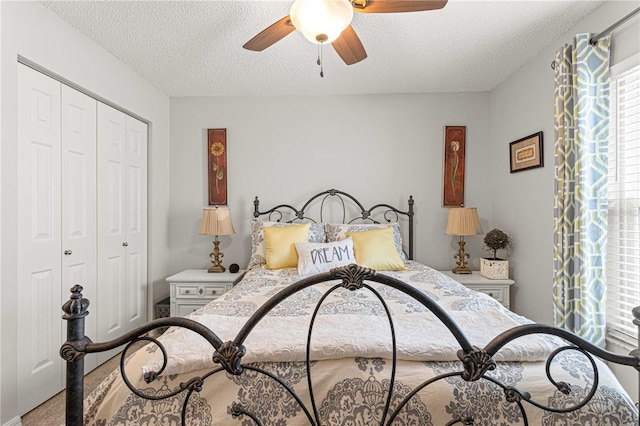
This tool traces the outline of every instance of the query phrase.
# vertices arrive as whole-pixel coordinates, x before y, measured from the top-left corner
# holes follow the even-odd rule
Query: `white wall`
[[[1,201],[2,265],[1,278],[2,282],[1,331],[2,416],[0,423],[5,423],[19,414],[16,410],[16,301],[20,296],[20,285],[16,281],[16,212],[15,208],[17,195],[16,180],[16,74],[18,55],[139,116],[149,123],[149,276],[150,290],[168,274],[168,236],[167,229],[169,170],[169,99],[107,52],[64,22],[38,2],[3,2],[1,20],[1,111],[1,166],[2,176]]]
[[[457,239],[444,234],[447,209],[442,207],[442,189],[443,133],[445,125],[467,125],[466,206],[477,206],[484,225],[491,214],[492,189],[485,184],[490,180],[489,97],[488,93],[436,94],[324,97],[171,98],[170,232],[171,270],[177,272],[185,268],[206,268],[210,263],[211,237],[198,235],[201,212],[207,201],[207,128],[228,128],[229,203],[236,232],[233,236],[220,238],[224,264],[237,263],[246,267],[250,251],[249,225],[255,196],[259,196],[263,209],[288,201],[298,207],[313,194],[333,187],[350,193],[367,205],[384,202],[405,208],[409,195],[414,195],[416,215],[416,259],[437,268],[449,269],[454,266],[453,254],[457,247]],[[482,237],[469,237],[468,251],[477,270],[482,252]]]
[[[589,32],[597,34],[636,8],[638,2],[607,2],[528,63],[491,93],[491,156],[494,160],[491,175],[491,182],[496,194],[492,199],[493,225],[509,232],[515,241],[510,261],[512,276],[517,284],[513,290],[512,307],[515,311],[538,322],[552,324],[553,230],[554,161],[554,73],[550,66],[557,49],[563,45],[570,43],[575,34]],[[544,131],[544,168],[509,174],[509,143],[540,130]],[[640,34],[636,17],[634,22],[613,33],[613,61],[620,61],[639,50]],[[625,387],[637,397],[637,385],[625,383]],[[636,382],[635,374],[625,376]]]

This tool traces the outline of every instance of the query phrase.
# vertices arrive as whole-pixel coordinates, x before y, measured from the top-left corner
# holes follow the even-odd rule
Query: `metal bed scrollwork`
[[[215,386],[231,385],[238,378],[268,380],[283,393],[291,404],[298,404],[300,416],[294,423],[318,426],[329,423],[322,415],[321,397],[317,391],[311,354],[319,313],[335,293],[366,294],[379,303],[388,330],[390,345],[388,377],[381,381],[364,381],[361,403],[370,403],[372,398],[378,398],[375,419],[362,424],[406,424],[404,417],[418,398],[428,398],[430,388],[453,381],[459,386],[471,386],[475,383],[488,383],[502,390],[501,405],[517,412],[518,424],[529,424],[528,410],[542,410],[568,416],[591,402],[600,384],[599,370],[603,365],[597,359],[633,368],[640,373],[640,350],[635,350],[629,355],[621,355],[606,351],[563,329],[539,324],[529,323],[513,327],[489,339],[483,347],[475,347],[463,329],[432,295],[393,276],[352,264],[292,282],[271,296],[254,311],[232,339],[221,339],[216,331],[192,319],[175,317],[156,319],[110,342],[94,343],[85,334],[84,324],[90,302],[82,296],[82,286],[76,285],[71,290],[71,298],[63,306],[64,318],[67,322],[67,340],[59,351],[67,364],[66,422],[68,426],[84,425],[84,355],[126,346],[120,357],[120,374],[128,390],[138,398],[159,402],[181,395],[179,410],[174,408],[181,424],[187,425],[202,407],[197,401],[205,385],[215,379]],[[430,313],[445,327],[456,342],[458,360],[453,369],[440,371],[426,378],[418,377],[416,385],[409,389],[401,385],[397,378],[403,364],[398,360],[399,329],[388,300],[391,291],[398,292],[410,299],[412,304]],[[257,363],[244,362],[250,354],[245,344],[270,314],[308,290],[316,290],[319,296],[308,317],[303,368],[304,395],[285,378]],[[537,400],[526,387],[509,383],[505,376],[490,374],[501,369],[505,363],[497,361],[505,347],[519,339],[529,339],[532,335],[562,339],[562,343],[543,362],[549,387],[572,397],[570,404],[556,406],[547,401]],[[174,386],[155,393],[143,388],[145,383],[155,383],[165,377],[169,356],[163,341],[151,332],[167,327],[180,328],[193,331],[203,338],[210,347],[209,355],[215,365]],[[159,368],[144,373],[144,384],[137,387],[129,377],[126,366],[133,344],[144,341],[159,349],[161,360]],[[591,380],[583,393],[568,380],[556,378],[552,365],[566,352],[576,352],[587,359]],[[245,402],[233,400],[226,408],[226,417],[200,421],[206,424],[270,424],[272,420]],[[457,425],[494,424],[490,412],[468,403],[462,410],[454,410],[449,406],[441,408],[447,420],[436,424]],[[361,218],[370,219],[371,211],[380,206],[396,214],[406,215],[413,232],[413,199],[409,198],[409,209],[405,212],[383,204],[365,210],[354,198],[340,191],[330,190],[313,196],[311,200],[340,193],[360,205]],[[261,213],[256,198],[254,216],[271,215],[283,207],[293,210],[296,219],[304,219],[307,204],[300,210],[284,204]],[[625,417],[626,424],[639,424],[637,408],[631,407],[632,413]],[[251,394],[251,398],[270,400],[271,387],[262,388],[262,383],[257,388],[268,395]],[[434,424],[414,412],[414,424]],[[634,323],[640,327],[640,307],[633,310]],[[431,333],[425,333],[418,338],[428,343]],[[415,363],[420,369],[428,363]],[[419,273],[427,273],[428,269],[419,269]],[[410,256],[413,242],[411,235]]]
[[[412,397],[433,383],[451,377],[458,377],[467,382],[489,380],[503,389],[505,401],[516,405],[521,412],[524,424],[528,424],[525,403],[546,410],[557,412],[569,412],[580,408],[588,403],[598,386],[598,369],[592,357],[598,357],[610,362],[632,367],[640,371],[640,362],[637,349],[629,356],[618,355],[601,349],[563,329],[537,324],[522,325],[497,336],[483,348],[474,347],[459,327],[439,305],[428,296],[409,285],[392,277],[353,264],[300,280],[277,294],[257,310],[233,341],[223,342],[213,331],[192,320],[184,318],[164,318],[155,320],[115,340],[103,343],[92,343],[84,333],[84,323],[89,303],[82,295],[80,286],[73,287],[71,298],[63,307],[68,325],[68,339],[62,347],[61,355],[67,362],[66,423],[70,426],[83,424],[83,355],[109,350],[128,343],[121,357],[121,374],[132,392],[143,398],[163,399],[184,391],[186,396],[182,410],[182,424],[186,424],[185,414],[192,394],[199,391],[204,383],[211,375],[228,373],[235,376],[243,374],[246,369],[265,375],[278,382],[301,405],[310,425],[321,425],[313,392],[314,387],[311,375],[307,377],[312,407],[307,407],[293,390],[281,379],[268,372],[242,362],[246,351],[243,343],[254,328],[267,313],[280,303],[301,290],[324,282],[336,280],[341,281],[329,289],[316,308],[308,332],[307,347],[311,344],[314,321],[324,298],[339,287],[354,291],[372,291],[388,312],[384,298],[367,282],[378,282],[409,295],[436,315],[451,332],[460,345],[458,356],[464,368],[459,371],[443,374],[427,381],[417,387],[391,411],[389,406],[394,392],[387,392],[385,408],[381,425],[390,425]],[[593,368],[594,378],[590,392],[572,407],[558,409],[533,400],[526,390],[506,385],[486,375],[488,371],[498,368],[493,356],[507,343],[532,334],[546,334],[559,337],[567,341],[567,345],[557,349],[547,360],[547,374],[550,384],[565,394],[571,393],[571,384],[564,382],[555,382],[548,367],[560,352],[571,350],[578,351],[588,357]],[[211,343],[213,360],[221,365],[202,377],[197,377],[162,396],[148,396],[129,384],[124,366],[128,347],[134,342],[141,340],[152,342],[162,348],[162,343],[146,334],[152,330],[168,326],[183,327],[198,333]],[[264,424],[262,420],[238,403],[233,405],[230,416],[234,418],[244,416],[251,418],[258,425]],[[396,360],[396,337],[393,331],[393,319],[388,317],[393,345],[392,366],[389,389],[393,389]],[[476,418],[472,411],[463,416],[451,419],[448,424],[475,424]],[[640,309],[636,308],[634,312],[636,325],[640,322]],[[153,381],[162,370],[147,376],[147,381]],[[309,372],[311,361],[307,353],[306,362]]]
[[[408,224],[408,258],[413,260],[414,250],[414,198],[410,196],[407,203],[408,207],[405,212],[385,203],[377,204],[367,209],[353,196],[343,191],[335,189],[331,189],[321,192],[311,197],[298,209],[288,204],[281,204],[264,211],[260,211],[258,196],[254,200],[254,218],[265,216],[270,220],[289,223],[306,220],[316,223],[322,223],[325,215],[325,203],[329,200],[335,200],[340,203],[342,215],[341,223],[350,224],[359,221],[379,224],[381,223],[375,214],[380,213],[385,223],[399,222],[400,217],[406,217]],[[318,200],[320,201],[318,220],[308,215],[309,208]],[[351,202],[356,206],[355,213],[348,217],[347,202]]]

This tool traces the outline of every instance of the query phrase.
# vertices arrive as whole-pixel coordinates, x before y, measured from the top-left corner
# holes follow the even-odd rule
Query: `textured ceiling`
[[[450,0],[443,10],[389,14],[355,14],[352,25],[364,44],[369,58],[347,67],[329,45],[323,50],[324,78],[320,77],[317,62],[318,49],[297,31],[262,52],[244,50],[242,45],[263,29],[288,14],[292,1],[46,1],[42,3],[169,96],[318,95],[490,91],[604,2],[600,1],[480,1]]]

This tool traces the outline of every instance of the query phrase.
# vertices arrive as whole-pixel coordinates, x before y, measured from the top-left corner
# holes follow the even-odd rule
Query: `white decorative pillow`
[[[251,234],[252,249],[250,258],[247,269],[266,264],[266,245],[262,228],[272,226],[288,226],[301,224],[301,222],[295,223],[285,223],[269,221],[264,221],[260,219],[253,219],[251,222],[252,233]],[[325,243],[325,228],[323,223],[311,223],[309,230],[309,237],[307,241],[317,243]]]
[[[334,268],[347,265],[352,263],[356,263],[353,246],[353,241],[351,237],[346,239],[334,242],[326,243],[294,243],[298,254],[298,275],[310,275],[328,271]]]
[[[329,242],[338,241],[347,238],[347,232],[358,232],[378,228],[391,227],[393,231],[395,245],[402,261],[406,261],[407,258],[403,250],[401,233],[400,232],[400,227],[398,223],[394,222],[395,223],[379,224],[325,224],[326,241]]]

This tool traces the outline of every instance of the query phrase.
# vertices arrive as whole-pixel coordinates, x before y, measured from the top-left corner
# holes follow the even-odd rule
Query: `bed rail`
[[[388,204],[380,203],[367,208],[358,200],[348,193],[335,189],[330,189],[311,196],[299,209],[289,204],[280,204],[264,211],[260,211],[260,203],[257,195],[254,200],[254,208],[253,217],[258,218],[265,215],[269,220],[288,223],[307,220],[316,223],[322,223],[326,214],[326,203],[330,200],[336,200],[341,207],[342,217],[341,223],[348,224],[359,222],[378,223],[383,220],[387,223],[399,222],[400,217],[406,217],[408,222],[408,258],[413,260],[414,250],[414,198],[410,196],[407,203],[407,210],[403,211]],[[309,214],[309,210],[317,199],[320,203],[316,218]],[[350,204],[355,207],[356,214],[351,214]]]
[[[207,379],[217,373],[238,376],[249,370],[267,376],[279,383],[300,406],[310,425],[321,425],[314,395],[309,349],[316,315],[326,297],[333,292],[342,288],[352,291],[368,291],[373,293],[385,309],[391,331],[392,349],[392,367],[380,425],[391,425],[415,395],[435,382],[456,377],[468,383],[485,379],[503,389],[504,404],[511,404],[519,410],[524,424],[528,424],[526,407],[531,406],[558,413],[570,412],[579,409],[589,402],[597,390],[599,382],[598,369],[594,356],[612,363],[629,366],[640,372],[640,350],[635,350],[627,356],[606,351],[563,329],[537,324],[529,324],[515,327],[495,337],[483,348],[474,347],[468,340],[463,331],[439,305],[425,293],[398,279],[353,264],[300,280],[274,295],[252,315],[233,340],[224,342],[210,329],[190,319],[177,317],[156,319],[114,340],[102,343],[93,343],[84,333],[84,322],[88,313],[89,301],[82,296],[82,287],[77,285],[72,288],[70,300],[63,305],[64,318],[67,322],[67,340],[59,351],[67,366],[66,425],[71,426],[83,425],[83,358],[87,354],[105,351],[127,344],[120,357],[120,369],[123,379],[132,392],[143,398],[160,399],[184,393],[185,397],[181,415],[182,425],[187,423],[187,407],[192,395],[200,390]],[[396,339],[393,322],[383,296],[369,282],[380,283],[410,296],[433,313],[450,331],[460,346],[458,357],[462,366],[459,371],[443,373],[422,383],[406,395],[395,395],[394,384],[397,360]],[[307,344],[306,366],[310,406],[282,379],[252,364],[242,364],[245,351],[244,342],[254,328],[273,308],[293,295],[307,288],[331,281],[332,285],[320,299],[310,320]],[[579,351],[589,360],[593,371],[593,383],[584,398],[577,394],[574,406],[557,408],[535,400],[526,390],[505,384],[486,373],[499,367],[493,357],[510,341],[534,334],[556,336],[564,339],[566,345],[557,349],[547,358],[547,377],[551,385],[565,394],[572,394],[572,384],[555,380],[549,366],[559,354],[565,351]],[[167,354],[161,342],[150,336],[148,332],[168,326],[183,327],[198,333],[211,344],[213,360],[220,365],[202,376],[196,377],[165,395],[152,397],[133,387],[126,374],[125,362],[131,344],[142,340],[152,342],[160,348],[165,362],[160,370],[144,376],[149,383],[161,375],[167,364]],[[228,414],[234,418],[245,416],[259,426],[263,420],[238,403],[233,403]],[[448,425],[459,424],[472,425],[478,418],[471,406],[465,415],[453,415]],[[640,307],[633,309],[634,323],[640,327]],[[400,402],[391,408],[392,397],[399,398]]]

